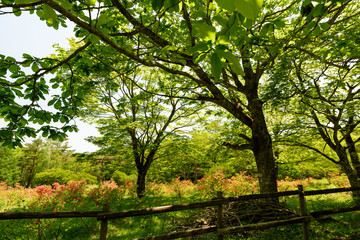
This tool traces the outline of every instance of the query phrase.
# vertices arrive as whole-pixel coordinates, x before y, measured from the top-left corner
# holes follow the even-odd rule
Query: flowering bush
[[[38,186],[32,189],[27,189],[19,185],[13,187],[7,186],[6,182],[0,183],[0,211],[8,211],[14,209],[18,209],[32,211],[41,211],[45,210],[54,211],[63,211],[98,208],[104,204],[110,202],[113,207],[122,205],[121,201],[125,198],[136,198],[136,185],[132,182],[126,182],[122,184],[118,184],[113,181],[106,181],[99,185],[89,185],[84,181],[70,181],[66,184],[55,183],[51,185],[44,185]],[[213,174],[205,176],[196,183],[178,178],[169,183],[157,183],[153,182],[147,183],[145,196],[163,197],[162,196],[177,198],[188,197],[198,200],[216,197],[217,191],[222,191],[225,196],[235,196],[251,194],[259,192],[259,186],[257,178],[248,175],[247,172],[241,172],[227,179],[222,171],[218,171]],[[297,180],[288,177],[278,181],[278,191],[296,190],[299,183],[305,188],[309,186],[314,189],[325,188],[329,185],[322,184],[327,180],[315,180],[311,178]],[[327,178],[330,186],[342,187],[349,186],[348,180],[346,176],[337,174],[333,174]]]
[[[156,182],[150,182],[146,184],[145,191],[144,195],[146,196],[150,196],[159,197],[163,195],[164,194],[163,191],[164,187],[163,184]]]
[[[280,191],[287,191],[296,190],[298,189],[298,185],[303,185],[304,189],[305,188],[311,184],[314,180],[313,178],[309,178],[298,180],[293,179],[289,177],[284,178],[286,179],[279,180],[277,183],[279,192]]]
[[[350,186],[349,179],[347,178],[345,174],[333,173],[329,173],[326,177],[326,178],[328,182],[336,187],[348,187]]]
[[[169,183],[163,185],[163,193],[168,196],[173,197],[177,197],[181,198],[182,197],[191,196],[194,192],[196,188],[195,189],[195,184],[189,180],[180,180],[180,178],[178,176],[175,180]]]
[[[96,207],[102,206],[104,204],[109,204],[109,203],[117,201],[125,196],[126,192],[126,190],[125,186],[119,186],[113,181],[105,181],[100,185],[96,186],[96,187],[91,189],[87,194],[96,204]]]
[[[224,173],[221,171],[216,171],[215,173],[211,175],[207,175],[198,181],[197,186],[197,190],[199,194],[205,197],[216,197],[218,191],[226,192],[227,186],[228,188],[227,180],[225,177]]]
[[[259,185],[257,179],[251,176],[247,175],[247,172],[242,172],[238,173],[229,179],[228,180],[228,185],[229,185],[227,189],[226,194],[232,196],[237,196],[242,195],[253,194],[258,193],[259,189]]]

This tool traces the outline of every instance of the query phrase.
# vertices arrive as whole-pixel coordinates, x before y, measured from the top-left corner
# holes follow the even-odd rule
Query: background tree
[[[20,149],[16,149],[16,150],[6,147],[0,147],[0,182],[4,182],[6,181],[8,185],[13,185],[16,183],[18,183],[21,176],[21,174],[19,166],[19,159]]]
[[[62,74],[62,77],[69,78],[78,78],[78,85],[92,82],[93,86],[87,102],[84,102],[86,117],[93,117],[95,122],[99,124],[99,131],[104,136],[96,138],[91,138],[93,143],[103,143],[107,141],[109,146],[113,142],[122,149],[131,148],[131,158],[134,160],[137,171],[137,193],[138,197],[142,197],[144,193],[146,176],[152,163],[157,159],[157,154],[161,144],[166,137],[177,132],[182,128],[191,126],[191,122],[190,117],[200,111],[201,107],[177,97],[183,94],[181,90],[171,88],[163,89],[165,96],[159,96],[148,92],[155,93],[159,91],[156,85],[152,79],[157,78],[162,78],[164,82],[168,81],[165,76],[157,72],[148,72],[144,69],[135,66],[130,71],[116,61],[104,63],[101,59],[98,58],[101,65],[108,70],[101,72],[95,72],[90,75],[79,75],[85,71],[74,69],[76,73],[72,72]],[[180,122],[187,117],[187,123]],[[83,64],[80,68],[84,69]]]
[[[360,50],[357,43],[357,36],[359,32],[358,27],[359,17],[352,14],[357,10],[351,6],[345,19],[333,22],[338,26],[336,30],[330,30],[324,35],[315,34],[314,38],[319,44],[309,43],[305,45],[292,55],[287,56],[281,60],[280,67],[274,70],[270,80],[269,88],[286,78],[290,80],[283,83],[283,89],[272,89],[276,96],[282,96],[282,100],[286,99],[287,109],[294,112],[291,122],[296,128],[288,128],[288,136],[293,135],[296,139],[290,137],[287,141],[292,141],[294,145],[305,147],[315,152],[324,158],[339,166],[348,177],[351,185],[355,187],[359,186],[359,158],[356,148],[356,144],[359,140],[358,129],[359,88],[358,78],[359,74],[359,56]],[[323,147],[313,143],[318,143],[321,138]],[[303,50],[312,48],[312,52]],[[343,34],[337,34],[339,29]],[[295,105],[293,101],[299,101]]]
[[[43,143],[42,139],[38,138],[31,143],[26,144],[22,151],[22,153],[20,157],[20,168],[21,176],[20,182],[23,186],[27,188],[31,187],[33,179],[36,173],[42,168],[45,163],[46,155],[46,153],[43,147]]]
[[[359,73],[357,61],[348,69],[338,69],[325,66],[321,72],[311,73],[297,66],[298,83],[302,84],[309,81],[312,83],[311,88],[301,89],[304,92],[301,100],[304,105],[308,107],[306,115],[312,122],[308,122],[308,126],[314,128],[329,149],[336,154],[335,158],[327,153],[306,143],[302,143],[301,145],[317,152],[339,166],[349,179],[351,186],[356,187],[360,187],[360,163],[356,145],[360,141],[359,134],[359,126],[360,122],[358,109],[360,108],[359,102],[360,92],[357,77]],[[327,87],[319,87],[324,84]]]

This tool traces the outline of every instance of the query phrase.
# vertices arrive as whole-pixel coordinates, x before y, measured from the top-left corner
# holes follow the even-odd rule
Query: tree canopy
[[[150,0],[140,1],[118,0],[90,1],[45,0],[41,1],[29,0],[1,0],[0,9],[20,16],[22,11],[35,13],[50,26],[57,28],[61,25],[65,25],[65,19],[74,22],[76,35],[83,42],[75,50],[64,53],[62,58],[54,57],[39,59],[26,54],[21,62],[7,56],[1,56],[1,116],[9,122],[8,126],[0,131],[1,140],[7,145],[20,145],[21,136],[34,136],[35,130],[26,126],[30,122],[45,124],[40,129],[44,135],[53,138],[63,138],[66,131],[74,131],[76,127],[68,124],[70,119],[78,114],[78,110],[84,103],[87,91],[93,83],[89,80],[87,88],[76,88],[77,77],[62,78],[58,75],[50,80],[52,88],[62,88],[62,92],[47,103],[58,111],[53,112],[42,109],[37,102],[49,93],[49,85],[43,77],[47,73],[55,73],[59,67],[67,67],[70,72],[77,66],[86,63],[83,71],[89,75],[98,70],[95,66],[90,66],[93,60],[87,56],[70,64],[71,60],[82,55],[85,49],[95,47],[105,54],[123,58],[145,67],[154,68],[161,72],[170,76],[177,76],[169,83],[186,90],[186,98],[195,100],[212,102],[223,108],[250,130],[248,135],[242,134],[245,143],[237,147],[252,150],[257,166],[261,192],[276,192],[277,167],[273,153],[273,144],[266,121],[264,106],[270,95],[265,92],[264,84],[273,74],[273,69],[280,69],[286,65],[286,59],[296,59],[298,55],[305,55],[312,63],[321,62],[330,66],[344,68],[351,66],[351,62],[337,62],[338,45],[343,43],[344,51],[349,54],[349,59],[358,59],[358,47],[353,44],[348,46],[346,42],[354,40],[349,32],[358,21],[359,15],[359,3],[347,0],[287,1],[236,0],[232,1],[218,0],[214,1],[192,0]],[[61,128],[54,128],[50,122],[60,122],[66,124]],[[28,104],[19,104],[16,100],[16,96],[26,99]],[[26,74],[22,68],[32,69],[32,74]],[[275,88],[282,90],[282,81]],[[291,97],[291,92],[283,92]]]

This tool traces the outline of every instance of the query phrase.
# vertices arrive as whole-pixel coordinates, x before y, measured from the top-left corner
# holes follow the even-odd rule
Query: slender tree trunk
[[[146,179],[147,169],[141,168],[143,169],[138,169],[137,184],[137,197],[140,198],[144,197],[145,187]]]

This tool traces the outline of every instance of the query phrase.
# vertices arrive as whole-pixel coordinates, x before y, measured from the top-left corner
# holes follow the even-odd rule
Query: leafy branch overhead
[[[296,61],[297,56],[304,56],[314,63],[320,62],[339,69],[348,69],[359,60],[359,49],[349,31],[358,23],[360,12],[359,3],[355,1],[321,0],[314,1],[304,0],[283,1],[279,0],[266,1],[256,0],[155,0],[133,1],[129,0],[71,1],[64,0],[22,1],[2,0],[0,6],[1,13],[19,15],[23,11],[35,13],[50,26],[56,29],[61,25],[65,25],[67,20],[75,24],[75,35],[82,44],[88,44],[111,58],[102,61],[111,61],[117,58],[132,62],[136,65],[160,71],[172,80],[168,84],[183,90],[184,97],[210,102],[224,109],[250,130],[246,138],[250,139],[260,178],[261,193],[276,191],[276,169],[273,147],[265,110],[266,104],[274,99],[272,93],[276,92],[277,88],[267,92],[266,84],[274,75],[274,70],[286,65],[286,61]],[[84,50],[74,50],[68,52],[64,51],[62,61],[76,52],[77,58],[71,64],[63,63],[61,67],[67,68],[71,74],[74,69],[81,69],[89,78],[85,88],[78,89],[76,84],[79,80],[74,73],[65,79],[58,75],[50,80],[54,88],[62,89],[62,94],[51,102],[57,110],[57,114],[66,114],[69,120],[75,115],[91,92],[94,82],[90,78],[98,71],[108,71],[104,68],[96,69],[97,65],[91,66],[96,56],[82,56]],[[48,84],[34,79],[28,83],[29,94],[40,97],[39,92],[46,96]],[[13,134],[22,126],[16,125],[3,129]],[[16,87],[6,86],[8,94],[16,96]],[[49,57],[49,68],[57,66],[57,61]],[[14,135],[1,138],[10,141],[19,137]],[[0,116],[6,117],[12,114],[5,110]],[[30,88],[30,84],[40,84],[41,88]],[[277,87],[290,80],[284,77]],[[10,70],[5,65],[3,79]],[[19,77],[14,75],[10,85],[17,81]],[[20,61],[12,61],[15,65],[20,66]],[[43,70],[37,68],[34,64],[34,71]],[[15,71],[16,66],[12,66],[11,71]],[[284,96],[292,96],[285,91]],[[34,98],[34,107],[38,100]],[[339,46],[339,39],[343,46]]]

